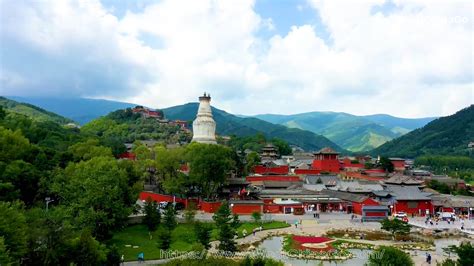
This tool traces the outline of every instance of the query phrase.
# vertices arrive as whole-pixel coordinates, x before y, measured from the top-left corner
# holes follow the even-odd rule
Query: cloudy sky
[[[85,0],[76,1],[60,0],[32,0],[18,1],[0,0],[0,95],[34,96],[83,97],[110,99],[132,102],[158,108],[194,101],[205,91],[213,95],[213,105],[233,113],[245,114],[272,113],[286,114],[313,111],[339,111],[357,114],[385,113],[405,117],[437,116],[450,114],[474,102],[473,62],[473,2],[469,0],[458,1],[408,0],[293,0],[161,0],[157,1]]]

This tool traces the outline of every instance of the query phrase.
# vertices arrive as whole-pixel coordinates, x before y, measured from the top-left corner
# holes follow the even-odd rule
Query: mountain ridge
[[[309,131],[297,129],[293,129],[280,125],[273,124],[253,117],[239,117],[214,107],[211,107],[217,126],[216,130],[218,134],[223,135],[249,136],[261,132],[267,137],[272,138],[279,138],[285,140],[290,144],[298,146],[309,151],[315,151],[327,146],[342,152],[346,152],[345,150],[325,137],[321,136]],[[188,103],[186,104],[162,109],[165,115],[169,119],[177,119],[190,121],[195,119],[198,107],[198,103]]]
[[[55,113],[29,103],[20,102],[0,96],[0,106],[12,112],[24,115],[29,117],[33,120],[40,122],[45,122],[50,121],[55,122],[59,124],[64,124],[73,123],[74,121],[68,118],[62,116]]]
[[[468,149],[467,145],[471,142],[474,142],[474,105],[471,105],[449,116],[441,117],[432,121],[423,127],[415,130],[403,136],[390,141],[369,152],[374,155],[388,155],[402,157],[416,157],[422,155],[429,155],[433,154],[440,155],[468,155]]]
[[[324,111],[326,112],[311,112],[289,115],[283,115],[267,114],[253,116],[272,123],[284,125],[288,127],[304,129],[325,136],[340,146],[354,152],[359,152],[371,150],[381,145],[386,142],[402,135],[433,120],[435,118],[414,118],[406,119],[384,114],[379,114],[362,116],[358,116],[343,112]]]

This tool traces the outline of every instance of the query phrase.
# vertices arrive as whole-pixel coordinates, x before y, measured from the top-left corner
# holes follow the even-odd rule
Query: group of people
[[[425,220],[425,225],[432,225],[430,226],[437,225],[435,226],[439,225],[439,223],[441,219],[439,217],[435,217],[433,220],[432,218],[428,216]],[[454,217],[450,217],[448,218],[442,220],[445,220],[448,224],[452,224],[451,223],[454,225],[456,219]],[[464,230],[464,224],[465,226],[464,220],[463,218],[460,218],[461,230]]]
[[[255,236],[257,231],[262,231],[263,229],[263,227],[261,226],[256,228],[255,227],[252,231],[254,237]],[[246,229],[243,229],[242,232],[243,237],[246,237],[248,232],[247,231]]]

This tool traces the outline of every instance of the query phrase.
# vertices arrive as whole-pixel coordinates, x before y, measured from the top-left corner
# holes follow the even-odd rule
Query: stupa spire
[[[217,144],[215,134],[216,124],[213,118],[212,113],[210,102],[211,100],[210,94],[206,94],[206,92],[204,92],[203,96],[199,97],[200,104],[199,105],[198,112],[196,118],[193,123],[193,137],[192,141],[203,143],[212,144]]]

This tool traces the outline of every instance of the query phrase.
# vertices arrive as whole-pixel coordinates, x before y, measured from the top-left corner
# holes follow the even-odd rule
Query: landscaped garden
[[[114,234],[112,238],[108,243],[109,246],[115,245],[118,249],[120,254],[123,254],[126,261],[136,260],[138,253],[143,252],[145,256],[145,260],[156,259],[161,259],[160,250],[157,245],[159,228],[155,231],[150,233],[146,225],[134,225],[125,228],[121,231]],[[179,251],[193,251],[201,249],[197,243],[196,245],[197,239],[194,228],[194,224],[186,223],[181,223],[171,232],[171,239],[170,250]],[[249,222],[242,222],[238,228],[237,227],[238,236],[242,238],[242,231],[245,229],[248,233],[247,235],[251,234],[253,230],[262,226],[263,230],[282,228],[290,226],[286,222],[276,221],[259,223]],[[212,222],[212,224],[211,240],[213,241],[217,239],[218,231]]]
[[[343,260],[351,258],[353,255],[345,248],[341,245],[341,241],[337,241],[334,239],[325,237],[305,236],[287,235],[284,239],[283,251],[286,256],[304,259],[331,260]]]

